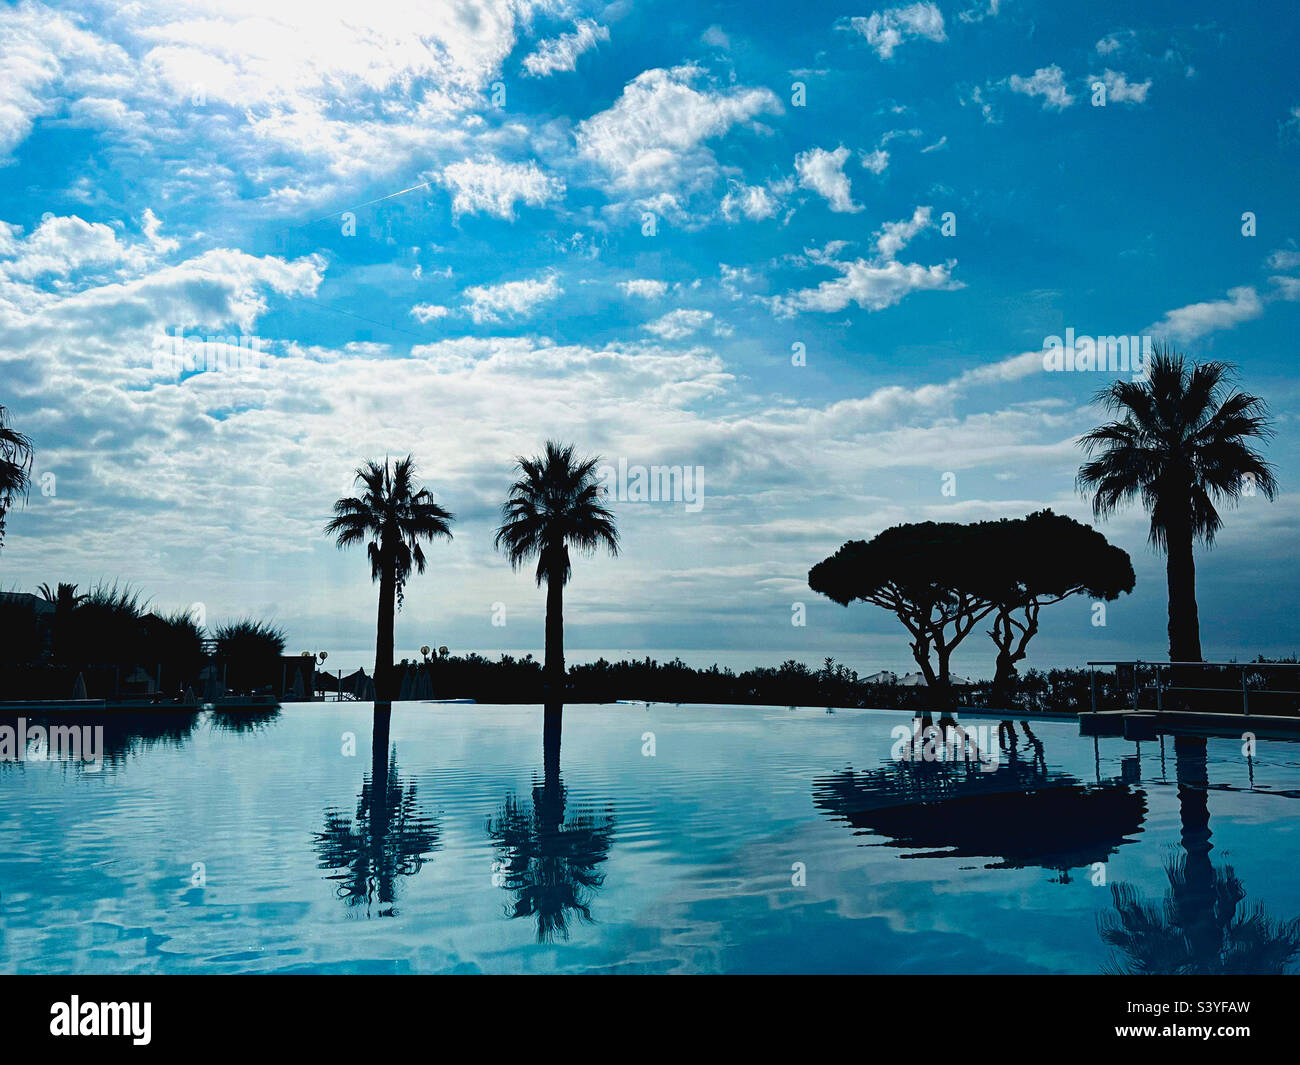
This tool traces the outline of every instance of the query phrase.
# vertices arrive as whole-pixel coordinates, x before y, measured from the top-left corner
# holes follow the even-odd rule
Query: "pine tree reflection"
[[[1070,871],[1104,861],[1141,829],[1146,810],[1145,793],[1119,781],[1088,785],[1067,774],[1049,771],[1042,743],[1023,722],[1029,757],[1023,757],[1013,723],[1004,721],[997,731],[1001,759],[992,771],[978,757],[964,760],[902,759],[868,771],[846,770],[817,778],[812,785],[816,807],[886,845],[903,849],[907,858],[989,858],[988,869],[1042,868],[1055,871],[1057,882],[1070,883]]]

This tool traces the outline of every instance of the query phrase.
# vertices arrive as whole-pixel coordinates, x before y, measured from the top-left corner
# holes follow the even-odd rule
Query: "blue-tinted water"
[[[544,757],[542,708],[399,704],[392,711],[388,764],[372,782],[372,710],[368,703],[295,706],[239,730],[207,713],[109,730],[109,760],[99,772],[55,761],[0,764],[0,970],[7,972],[556,972],[1097,972],[1109,968],[1278,969],[1299,949],[1300,746],[1268,741],[1248,760],[1239,740],[1160,744],[1079,738],[1075,722],[1038,721],[1001,736],[998,765],[895,761],[891,729],[910,719],[897,713],[692,706],[565,706],[557,765]],[[993,728],[997,720],[963,716],[962,723]]]

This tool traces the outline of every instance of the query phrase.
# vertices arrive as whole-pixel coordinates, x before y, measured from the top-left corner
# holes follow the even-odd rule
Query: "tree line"
[[[1134,588],[1131,559],[1094,529],[1047,509],[1020,518],[976,523],[925,522],[893,526],[869,540],[852,540],[809,570],[809,587],[838,603],[868,602],[893,612],[909,632],[911,650],[935,700],[952,704],[951,659],[956,647],[983,622],[997,649],[994,698],[1008,698],[1044,607],[1081,594],[1108,602]],[[1232,388],[1234,368],[1223,362],[1194,363],[1164,345],[1156,345],[1144,379],[1116,381],[1094,397],[1113,418],[1079,438],[1088,458],[1077,473],[1077,488],[1091,495],[1093,515],[1100,521],[1136,500],[1149,512],[1149,543],[1166,556],[1170,661],[1201,662],[1200,628],[1195,586],[1194,545],[1212,546],[1223,521],[1218,508],[1257,494],[1272,500],[1278,488],[1272,467],[1253,445],[1273,432],[1263,399]],[[619,532],[596,473],[600,459],[578,457],[573,445],[548,441],[540,454],[518,458],[493,542],[516,569],[535,562],[536,584],[546,586],[544,698],[564,698],[563,596],[574,554],[620,551]],[[378,593],[375,675],[377,699],[394,697],[394,619],[412,575],[426,571],[425,544],[451,537],[454,518],[417,479],[414,459],[368,461],[356,471],[357,494],[337,500],[325,529],[341,549],[364,545]],[[0,405],[0,539],[5,513],[30,487],[33,443],[10,424],[7,410]]]
[[[90,696],[111,696],[124,678],[123,671],[142,666],[158,684],[175,691],[197,687],[202,670],[214,657],[225,666],[227,686],[236,691],[250,691],[280,681],[279,659],[285,651],[285,634],[278,626],[252,617],[233,620],[206,629],[189,610],[154,610],[141,592],[128,585],[100,582],[84,592],[74,583],[60,582],[53,587],[44,582],[38,589],[40,599],[50,604],[48,624],[40,625],[28,602],[0,595],[0,618],[6,638],[0,642],[0,664],[7,666],[6,689],[10,697],[48,697],[53,691],[67,698],[77,673],[82,673]]]

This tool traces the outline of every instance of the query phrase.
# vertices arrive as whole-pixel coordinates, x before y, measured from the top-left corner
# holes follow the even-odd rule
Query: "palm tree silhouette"
[[[501,886],[513,893],[514,904],[506,910],[510,918],[533,917],[536,921],[538,943],[569,939],[571,918],[588,925],[592,922],[591,903],[604,882],[604,873],[599,870],[612,845],[614,825],[613,814],[586,809],[566,813],[567,792],[560,775],[560,707],[548,704],[545,714],[543,783],[532,788],[531,803],[526,804],[512,794],[487,825],[487,833],[499,855],[493,869]]]
[[[6,514],[16,496],[25,499],[29,490],[34,447],[29,437],[11,427],[8,409],[0,404],[0,548],[3,548]]]
[[[451,539],[450,525],[455,516],[435,503],[429,490],[419,487],[411,455],[391,465],[386,457],[383,466],[371,460],[356,470],[356,481],[366,489],[361,496],[341,498],[334,505],[335,517],[326,524],[325,534],[334,536],[340,550],[366,541],[373,580],[380,582],[375,667],[376,701],[389,701],[393,698],[392,684],[395,610],[401,606],[404,586],[413,569],[422,574],[427,564],[420,542],[442,536]]]
[[[329,879],[336,881],[336,894],[351,908],[364,906],[368,917],[376,903],[378,917],[395,916],[398,877],[415,875],[440,847],[440,829],[437,821],[425,815],[420,806],[415,784],[403,781],[398,770],[395,747],[389,752],[391,704],[377,704],[374,714],[371,771],[364,780],[353,818],[334,808],[326,809],[323,830],[314,836],[320,868],[334,870]]]
[[[502,522],[495,536],[496,548],[505,550],[514,569],[519,569],[526,561],[537,557],[536,582],[547,586],[544,681],[549,698],[559,699],[563,693],[565,673],[563,642],[563,587],[571,573],[569,547],[589,556],[603,544],[613,556],[618,554],[619,538],[612,512],[601,502],[605,491],[594,474],[600,458],[576,459],[573,446],[547,441],[543,455],[517,458],[517,469],[522,475],[512,485],[502,511]]]
[[[1227,390],[1234,368],[1222,362],[1191,364],[1165,344],[1155,346],[1146,381],[1117,381],[1094,397],[1112,414],[1123,416],[1085,433],[1080,442],[1090,458],[1078,471],[1078,487],[1094,491],[1093,512],[1100,519],[1139,495],[1150,516],[1150,543],[1167,555],[1169,660],[1198,662],[1202,659],[1195,589],[1194,539],[1211,546],[1222,521],[1214,503],[1233,502],[1257,489],[1271,500],[1278,488],[1271,467],[1248,442],[1271,435],[1265,402],[1250,394]]]
[[[1098,917],[1101,940],[1115,950],[1105,969],[1110,973],[1179,975],[1198,974],[1282,974],[1300,954],[1300,917],[1286,922],[1274,921],[1259,903],[1244,909],[1246,890],[1230,865],[1212,866],[1206,743],[1203,737],[1177,736],[1174,743],[1183,853],[1165,863],[1169,885],[1161,904],[1147,903],[1131,884],[1117,883],[1110,886],[1114,910]]]
[[[53,604],[55,609],[52,638],[52,654],[55,661],[61,661],[63,652],[67,649],[62,646],[68,632],[73,612],[88,599],[87,595],[78,593],[78,584],[59,581],[57,588],[52,589],[48,583],[42,583],[37,589],[44,600]]]

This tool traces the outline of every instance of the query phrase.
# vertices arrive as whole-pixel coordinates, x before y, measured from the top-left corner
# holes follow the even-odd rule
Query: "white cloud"
[[[897,304],[912,292],[956,290],[965,286],[950,276],[955,260],[929,266],[898,262],[895,256],[917,233],[930,226],[930,207],[918,207],[911,219],[885,223],[877,237],[877,256],[872,259],[841,260],[837,257],[843,248],[843,242],[832,242],[820,251],[810,249],[807,253],[810,262],[833,269],[841,275],[817,286],[768,300],[773,313],[779,317],[789,317],[801,311],[836,312],[854,304],[868,311],[878,311]]]
[[[1124,30],[1111,33],[1097,41],[1095,47],[1096,52],[1101,55],[1109,55],[1118,51],[1131,41],[1134,35],[1133,30]]]
[[[1101,81],[1105,85],[1107,101],[1117,103],[1144,103],[1152,83],[1150,79],[1140,83],[1129,83],[1125,74],[1106,69],[1100,78],[1093,76],[1089,82]]]
[[[646,70],[627,84],[617,101],[609,108],[579,123],[575,133],[580,154],[606,172],[617,188],[635,193],[670,192],[683,184],[710,185],[716,176],[716,159],[703,142],[721,136],[737,124],[749,122],[763,113],[781,113],[781,104],[771,89],[743,87],[721,90],[695,88],[703,73],[698,67]]]
[[[590,19],[580,19],[575,24],[574,32],[562,34],[557,38],[540,42],[535,51],[523,59],[524,69],[532,76],[543,77],[559,71],[573,71],[580,56],[600,42],[607,42],[610,38],[609,29]]]
[[[171,238],[165,238],[161,236],[162,222],[151,209],[146,208],[142,215],[141,228],[154,252],[161,255],[169,254],[179,248],[179,242]]]
[[[1044,110],[1064,110],[1075,102],[1065,85],[1063,73],[1058,65],[1051,66],[1037,69],[1031,77],[1025,78],[1013,74],[1008,81],[1011,91],[1033,97],[1042,97]]]
[[[515,46],[517,31],[551,0],[380,0],[367,6],[362,19],[346,0],[268,6],[258,0],[212,0],[181,11],[171,0],[136,0],[125,8],[95,0],[79,5],[76,23],[39,3],[0,6],[0,163],[43,116],[99,133],[107,151],[125,147],[143,158],[145,173],[171,196],[201,195],[209,201],[251,197],[233,178],[238,173],[273,204],[297,207],[338,197],[357,180],[410,172],[464,143],[484,102],[483,93]],[[188,167],[147,166],[170,151],[172,159],[192,158]]]
[[[938,43],[946,40],[943,15],[938,6],[930,2],[920,2],[905,6],[872,13],[869,17],[855,17],[850,20],[851,27],[863,36],[882,59],[890,59],[896,48],[909,39],[921,37]]]
[[[1276,297],[1288,301],[1300,301],[1300,278],[1292,276],[1276,275],[1269,279],[1276,287]]]
[[[8,261],[0,261],[0,277],[30,280],[41,276],[62,277],[80,270],[91,270],[143,265],[150,258],[149,249],[120,242],[113,228],[103,223],[90,223],[77,216],[60,216],[48,215],[29,236],[17,240],[18,227],[7,227],[9,238],[2,250],[10,257]]]
[[[733,267],[724,263],[719,263],[720,273],[723,289],[732,300],[738,300],[743,298],[742,286],[748,286],[756,284],[760,279],[759,274],[747,267]]]
[[[879,175],[888,167],[890,159],[890,153],[881,147],[870,152],[860,153],[860,160],[863,167],[872,173]]]
[[[1292,270],[1300,267],[1300,250],[1292,249],[1278,249],[1271,253],[1267,261],[1268,268],[1275,270]]]
[[[869,311],[877,311],[895,305],[912,292],[950,290],[962,287],[961,283],[951,280],[951,264],[932,265],[928,267],[913,263],[905,264],[894,261],[879,263],[858,259],[851,262],[827,263],[842,273],[841,277],[821,284],[816,289],[805,289],[786,297],[778,297],[773,307],[778,316],[787,317],[799,311],[833,312],[842,310],[851,303]]]
[[[56,114],[66,103],[94,113],[96,104],[79,100],[94,91],[101,99],[106,94],[97,91],[105,73],[129,63],[127,56],[119,49],[80,28],[62,14],[36,3],[0,7],[0,117],[0,162],[28,137],[37,118]]]
[[[720,206],[721,212],[726,219],[734,220],[739,214],[752,221],[764,220],[773,217],[779,209],[779,202],[769,189],[761,186],[749,186],[736,182],[724,196]]]
[[[414,305],[409,313],[418,321],[426,324],[446,317],[452,313],[447,306],[426,303]]]
[[[660,280],[646,279],[631,279],[619,283],[619,287],[626,296],[647,299],[659,299],[665,295],[668,287],[666,282]]]
[[[1275,274],[1268,279],[1275,287],[1274,297],[1289,301],[1300,301],[1300,277],[1282,274]],[[1283,271],[1292,271],[1300,269],[1300,251],[1293,248],[1282,248],[1272,252],[1266,261],[1267,267],[1272,270]]]
[[[700,39],[702,43],[719,49],[726,50],[730,49],[730,38],[719,25],[710,25],[702,34]]]
[[[174,263],[162,263],[159,257],[174,250],[173,244],[158,237],[159,221],[146,212],[142,240],[132,240],[100,222],[88,222],[75,216],[50,216],[26,239],[20,239],[18,227],[0,222],[0,358],[7,383],[21,392],[20,382],[42,382],[44,392],[55,396],[76,388],[81,395],[128,385],[140,387],[156,376],[155,349],[178,327],[192,333],[250,336],[257,320],[266,312],[272,294],[304,301],[315,295],[324,276],[325,260],[315,254],[291,260],[216,247]]]
[[[985,97],[985,88],[977,85],[971,88],[968,94],[959,95],[959,103],[961,107],[974,106],[978,108],[986,124],[996,124],[998,120],[991,105]]]
[[[952,384],[958,388],[990,384],[1004,384],[1032,376],[1043,371],[1043,354],[1041,350],[1033,350],[1009,357],[993,363],[972,368],[963,372]]]
[[[1259,317],[1263,311],[1262,303],[1254,287],[1242,286],[1228,290],[1226,299],[1191,304],[1168,312],[1162,320],[1148,327],[1147,332],[1162,335],[1168,335],[1178,340],[1193,340],[1218,330],[1229,329],[1243,322]]]
[[[853,213],[863,210],[861,206],[853,202],[850,183],[842,168],[852,153],[846,147],[841,146],[833,151],[815,148],[796,156],[794,163],[800,186],[816,192],[827,201],[832,212]]]
[[[680,340],[697,332],[709,325],[714,320],[710,311],[691,309],[679,309],[668,313],[644,326],[646,330],[665,340],[671,341]]]
[[[496,159],[487,158],[474,161],[463,161],[451,164],[442,171],[442,180],[453,192],[453,212],[457,217],[470,213],[484,213],[503,219],[514,219],[515,205],[521,203],[538,208],[565,195],[564,181],[546,174],[533,162],[522,164],[506,163]]]
[[[552,272],[542,277],[487,286],[472,286],[466,289],[463,294],[466,300],[466,309],[475,323],[494,322],[506,317],[518,317],[528,315],[540,305],[556,299],[564,293],[556,275]]]
[[[375,2],[358,19],[355,6],[342,0],[325,0],[318,4],[287,4],[270,7],[255,0],[231,0],[186,18],[177,18],[174,5],[164,0],[141,0],[133,5],[135,29],[142,41],[152,43],[148,63],[174,86],[178,98],[188,100],[196,82],[204,84],[208,96],[245,108],[272,104],[310,113],[333,95],[362,96],[367,92],[401,88],[415,79],[429,80],[443,96],[443,102],[468,105],[467,94],[479,91],[515,46],[517,26],[543,5],[524,2],[501,3],[496,0],[433,0],[427,3]]]
[[[987,0],[987,6],[977,5],[959,13],[958,19],[965,23],[979,23],[988,18],[994,18],[998,16],[1000,8],[1000,0]]]
[[[920,232],[931,226],[931,208],[927,206],[918,206],[910,219],[884,223],[876,241],[877,252],[883,260],[892,260]]]

